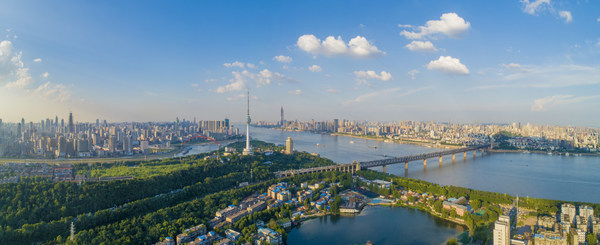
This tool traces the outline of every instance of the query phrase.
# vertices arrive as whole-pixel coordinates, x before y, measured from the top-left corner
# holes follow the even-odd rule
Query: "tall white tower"
[[[249,135],[249,125],[251,121],[249,110],[249,88],[247,91],[247,115],[246,134],[246,146],[243,151],[243,155],[251,155],[253,154],[252,149],[250,146]]]

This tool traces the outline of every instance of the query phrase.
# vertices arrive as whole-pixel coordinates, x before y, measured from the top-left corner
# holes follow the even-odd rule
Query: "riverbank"
[[[572,156],[600,156],[600,153],[572,153],[568,152],[546,151],[526,150],[519,150],[499,149],[491,149],[493,150],[488,150],[488,152],[495,153],[521,153],[526,154],[530,153],[539,154],[557,155]]]
[[[443,144],[439,144],[435,142],[431,141],[420,141],[404,139],[392,139],[374,136],[362,135],[358,135],[343,133],[320,133],[333,136],[345,136],[354,138],[370,140],[379,141],[383,141],[387,143],[391,143],[406,144],[422,146],[429,147],[442,148],[453,149],[465,147],[461,145]],[[300,132],[313,133],[318,134],[318,132],[305,131],[301,130],[293,130],[281,128],[258,126],[261,127],[282,131],[293,132]]]
[[[329,135],[336,136],[345,136],[355,138],[371,140],[379,141],[383,141],[387,143],[392,143],[407,144],[423,146],[428,147],[442,148],[453,149],[461,148],[464,146],[453,145],[443,144],[439,144],[432,142],[425,142],[409,140],[402,140],[404,139],[399,140],[379,137],[369,136],[356,135],[350,134],[336,133],[332,133]]]

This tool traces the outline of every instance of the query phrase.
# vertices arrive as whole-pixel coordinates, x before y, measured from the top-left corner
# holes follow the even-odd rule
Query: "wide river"
[[[388,173],[424,180],[445,185],[452,185],[515,195],[560,200],[579,201],[600,203],[600,157],[592,156],[570,156],[539,154],[509,153],[498,153],[486,154],[482,157],[479,152],[475,159],[470,151],[465,162],[462,154],[456,156],[456,160],[453,164],[450,156],[445,157],[441,168],[437,158],[428,160],[428,166],[425,170],[422,161],[409,162],[409,168],[406,172],[403,164],[388,165],[386,169]],[[442,148],[431,148],[417,145],[393,143],[355,138],[347,136],[336,136],[303,132],[291,132],[265,128],[251,127],[251,138],[264,141],[284,145],[287,137],[292,137],[296,150],[311,152],[315,152],[338,163],[349,163],[355,160],[361,161],[382,159],[386,157],[401,156],[446,150]],[[381,171],[381,167],[373,170]]]

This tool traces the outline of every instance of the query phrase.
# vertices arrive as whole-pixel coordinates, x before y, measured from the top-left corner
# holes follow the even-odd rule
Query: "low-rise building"
[[[188,245],[207,245],[211,244],[215,241],[220,239],[221,238],[219,235],[212,231],[209,232],[203,235],[196,237],[193,241],[188,243]]]
[[[171,237],[166,237],[165,240],[162,241],[155,244],[156,245],[176,245],[176,241]]]
[[[286,228],[291,228],[292,224],[291,220],[288,218],[283,218],[285,219],[281,219],[277,221],[279,225],[283,226],[281,227],[288,229]]]
[[[217,217],[226,218],[226,217],[231,215],[237,212],[238,212],[239,208],[238,209],[235,205],[231,205],[226,208],[218,211],[217,210],[216,215]]]
[[[556,220],[554,217],[546,216],[540,216],[539,218],[538,216],[537,224],[538,228],[542,228],[546,230],[554,230],[554,226],[556,222]]]
[[[240,233],[236,231],[231,229],[227,229],[225,232],[226,237],[232,241],[236,241],[240,238],[241,234]]]
[[[186,243],[191,242],[197,237],[206,234],[207,232],[206,226],[203,224],[201,224],[196,226],[186,229],[180,234],[176,237],[177,244],[182,244]]]
[[[213,244],[215,245],[231,245],[235,244],[234,242],[227,238],[225,238],[220,240],[217,242]]]
[[[243,217],[249,214],[247,210],[242,210],[230,216],[228,216],[225,220],[230,223],[233,224],[239,220]]]
[[[265,201],[259,201],[252,205],[251,205],[248,207],[246,209],[249,214],[260,211],[265,210],[267,206],[267,202]]]
[[[268,245],[275,244],[283,244],[282,238],[281,234],[271,229],[267,228],[262,228],[262,227],[258,229],[258,235],[257,240],[255,240],[256,244],[261,244],[259,245],[266,244],[270,244]]]
[[[534,242],[535,245],[566,245],[568,244],[567,239],[567,237],[563,236],[556,232],[546,231],[543,232],[535,234],[533,238]]]

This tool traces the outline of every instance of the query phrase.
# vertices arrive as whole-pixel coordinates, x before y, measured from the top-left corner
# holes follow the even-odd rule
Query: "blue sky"
[[[538,124],[600,126],[600,3],[594,1],[516,0],[507,1],[168,1],[1,1],[0,6],[0,116],[4,121],[16,121],[23,117],[30,121],[66,116],[72,110],[77,121],[92,121],[98,118],[113,121],[171,121],[175,118],[219,119],[227,117],[240,122],[245,114],[244,88],[250,88],[253,120],[278,120],[280,106],[284,106],[288,120],[330,120],[334,118],[377,121],[413,120],[467,122],[529,122]]]

